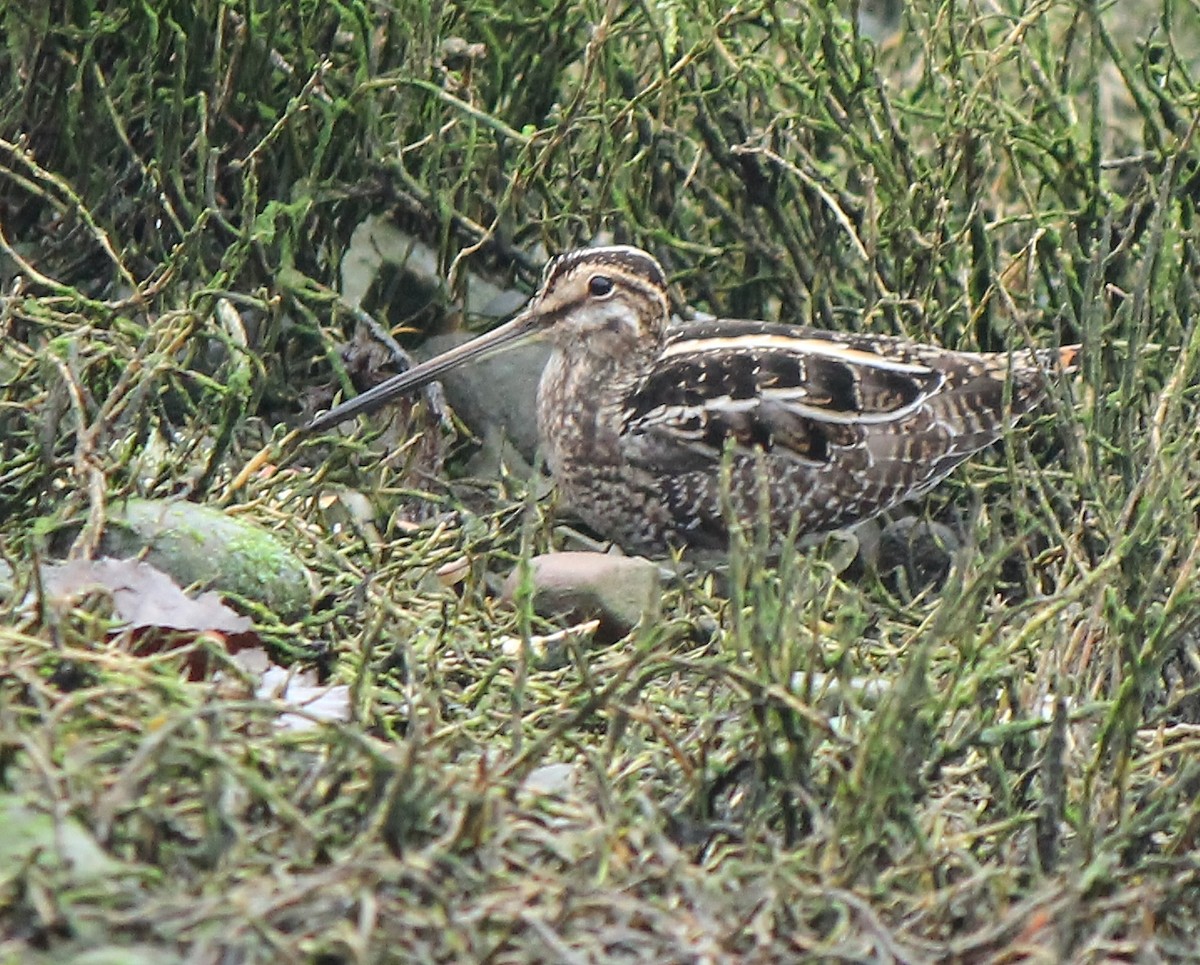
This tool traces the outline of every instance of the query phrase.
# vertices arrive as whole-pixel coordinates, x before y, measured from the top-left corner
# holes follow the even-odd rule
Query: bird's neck
[[[585,458],[592,462],[618,464],[621,460],[620,436],[625,399],[657,357],[659,346],[645,345],[623,354],[587,354],[556,346],[548,361],[539,385],[537,410],[539,434],[544,455],[552,475],[559,478],[572,459]]]

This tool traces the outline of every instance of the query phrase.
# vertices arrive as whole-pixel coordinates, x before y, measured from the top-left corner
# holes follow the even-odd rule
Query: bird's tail
[[[1074,344],[1055,348],[1015,351],[1011,355],[996,353],[997,363],[1003,356],[1005,368],[1010,368],[1013,381],[1013,411],[1022,412],[1037,404],[1046,394],[1051,380],[1056,376],[1072,374],[1078,370],[1082,345]]]
[[[1079,343],[1056,348],[1036,349],[1018,349],[1011,352],[995,353],[989,357],[993,360],[989,367],[996,372],[1011,368],[1016,375],[1059,374],[1071,374],[1078,370],[1082,347]]]
[[[1061,348],[1044,350],[1045,361],[1049,366],[1056,367],[1059,371],[1069,374],[1079,370],[1079,357],[1083,346],[1079,343],[1060,347]]]

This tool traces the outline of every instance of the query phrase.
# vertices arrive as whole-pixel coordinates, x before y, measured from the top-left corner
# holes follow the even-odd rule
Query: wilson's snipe
[[[665,274],[655,258],[637,248],[616,246],[574,251],[551,261],[529,306],[507,324],[409,370],[314,419],[308,428],[319,431],[423,385],[455,366],[540,334],[554,345],[538,390],[537,419],[545,459],[565,501],[589,526],[632,552],[660,555],[672,548],[723,549],[728,545],[727,513],[722,511],[723,486],[739,519],[758,519],[760,497],[769,496],[770,523],[784,533],[795,518],[800,533],[826,532],[872,516],[933,486],[967,457],[994,442],[1007,424],[1036,403],[1044,391],[1046,368],[1070,370],[1079,346],[1009,355],[954,352],[883,336],[834,333],[757,321],[722,319],[683,323],[671,321]]]

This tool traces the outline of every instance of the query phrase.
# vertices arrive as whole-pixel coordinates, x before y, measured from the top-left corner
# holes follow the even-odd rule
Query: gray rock
[[[180,960],[178,955],[164,947],[145,945],[123,946],[112,945],[89,949],[73,956],[56,958],[60,965],[172,965]]]
[[[858,15],[859,27],[863,35],[878,44],[884,44],[900,33],[903,26],[904,5],[902,0],[865,0],[858,6]]]
[[[35,864],[47,869],[66,870],[76,884],[102,882],[122,872],[122,865],[103,850],[87,828],[75,819],[65,815],[56,816],[48,811],[36,810],[15,796],[0,794],[0,821],[5,829],[0,838],[0,866],[13,869]]]
[[[494,439],[495,433],[500,432],[509,439],[526,462],[533,463],[538,443],[535,406],[537,387],[550,352],[549,345],[534,343],[520,346],[495,357],[460,367],[445,374],[441,379],[447,401],[472,432],[485,439]],[[422,361],[448,350],[474,337],[473,333],[455,332],[427,339],[413,354]]]
[[[845,573],[859,557],[861,553],[860,543],[856,528],[847,528],[826,533],[812,534],[800,537],[796,544],[797,551],[803,554],[818,551],[822,560],[837,574]]]
[[[658,566],[643,558],[586,552],[562,552],[536,556],[529,562],[535,612],[544,617],[580,620],[596,619],[601,622],[595,638],[600,642],[610,643],[626,635],[640,622],[656,619],[660,610],[661,599],[660,572]],[[518,566],[505,581],[502,595],[511,601],[517,592],[522,570]]]
[[[547,345],[525,345],[488,360],[473,363],[444,375],[441,380],[447,401],[470,430],[496,452],[504,436],[511,441],[526,463],[532,463],[537,445],[535,406],[536,389],[549,352]],[[406,280],[406,287],[414,292],[412,311],[434,298],[447,296],[446,284],[440,270],[437,250],[380,216],[370,216],[356,227],[342,263],[342,294],[347,303],[357,307],[364,305],[385,268],[398,269]],[[459,280],[467,295],[461,309],[467,316],[498,321],[517,312],[527,302],[529,294],[494,283],[476,272],[466,270]],[[456,331],[429,338],[411,354],[420,362],[473,338],[476,333]]]
[[[882,533],[882,527],[878,519],[870,518],[851,527],[857,541],[858,553],[855,563],[858,567],[867,568],[873,567],[877,564]]]
[[[523,785],[523,789],[534,794],[548,796],[565,796],[580,779],[579,767],[574,763],[559,762],[542,765],[530,772]]]
[[[7,603],[13,598],[15,590],[14,575],[12,568],[8,563],[0,558],[0,604]]]

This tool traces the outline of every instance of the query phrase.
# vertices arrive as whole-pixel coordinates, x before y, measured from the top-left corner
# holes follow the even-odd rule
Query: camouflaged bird
[[[507,323],[377,386],[313,420],[310,430],[324,429],[426,384],[453,367],[540,335],[554,348],[539,383],[537,407],[538,431],[547,465],[565,502],[591,528],[630,552],[661,556],[675,549],[723,550],[728,547],[730,513],[742,523],[760,517],[764,495],[772,529],[783,535],[794,522],[800,535],[826,532],[866,519],[931,488],[963,460],[997,440],[1006,426],[1037,403],[1045,391],[1047,370],[1071,371],[1080,346],[1002,354],[956,352],[886,336],[835,333],[760,321],[721,319],[682,323],[672,320],[665,274],[655,258],[636,247],[614,246],[572,251],[549,262],[539,290],[524,310]]]

